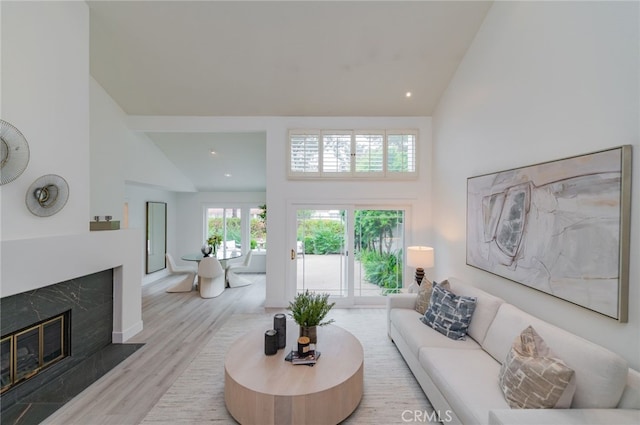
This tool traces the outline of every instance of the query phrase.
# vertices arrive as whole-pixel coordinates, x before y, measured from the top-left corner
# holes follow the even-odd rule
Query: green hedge
[[[365,279],[369,282],[377,285],[385,289],[383,293],[390,293],[399,292],[402,280],[402,263],[397,259],[402,258],[402,252],[380,254],[378,251],[370,250],[361,250],[357,257],[361,262],[365,275]]]
[[[344,236],[344,225],[339,221],[317,220],[305,220],[302,226],[298,227],[298,240],[303,240],[305,253],[310,254],[338,254],[342,252],[342,247]]]

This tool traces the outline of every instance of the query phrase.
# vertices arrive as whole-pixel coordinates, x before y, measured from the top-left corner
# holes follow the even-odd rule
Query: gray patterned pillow
[[[424,323],[437,331],[454,340],[465,340],[468,327],[475,309],[477,299],[474,297],[458,296],[438,285],[433,287],[430,304],[421,320]]]
[[[415,310],[422,315],[424,315],[429,305],[430,300],[433,286],[438,285],[450,291],[450,286],[448,280],[445,280],[440,283],[434,282],[432,284],[427,281],[422,283],[418,292],[415,305]]]
[[[576,389],[575,378],[575,372],[553,354],[542,338],[541,338],[530,325],[514,340],[512,347],[501,367],[499,378],[499,384],[507,402],[513,408],[569,408]]]

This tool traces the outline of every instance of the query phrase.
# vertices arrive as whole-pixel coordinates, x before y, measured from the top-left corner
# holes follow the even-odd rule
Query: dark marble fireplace
[[[56,357],[56,361],[47,364],[27,379],[21,379],[10,387],[4,385],[0,395],[1,419],[2,424],[38,423],[139,348],[141,344],[112,344],[113,318],[113,270],[109,269],[86,276],[3,298],[0,301],[0,327],[3,342],[7,341],[9,335],[16,333],[23,335],[29,331],[32,335],[39,324],[46,323],[49,327],[56,324],[56,317],[62,317],[68,328],[68,340],[62,342],[61,351],[67,351],[62,356],[55,352],[48,357]],[[48,329],[50,341],[56,339],[57,331]],[[34,351],[35,342],[24,342]],[[22,346],[21,353],[27,353],[26,348]]]

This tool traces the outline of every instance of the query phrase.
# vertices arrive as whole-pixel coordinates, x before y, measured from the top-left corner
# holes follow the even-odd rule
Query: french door
[[[290,223],[295,223],[290,230],[291,256],[289,277],[292,281],[289,286],[294,288],[293,293],[309,290],[316,292],[329,293],[333,301],[340,305],[379,303],[383,302],[383,296],[389,293],[398,292],[402,285],[405,210],[351,205],[300,205],[291,205],[289,212]]]

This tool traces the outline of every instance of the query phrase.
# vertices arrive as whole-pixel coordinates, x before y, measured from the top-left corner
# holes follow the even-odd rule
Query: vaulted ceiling
[[[182,1],[89,1],[91,37],[90,44],[91,74],[128,115],[204,116],[430,116],[485,17],[492,2],[476,1]],[[187,143],[184,134],[149,135],[172,161],[202,190],[218,190],[214,182],[207,182],[195,172],[184,150],[197,143]],[[229,143],[243,143],[239,138],[229,138]]]

